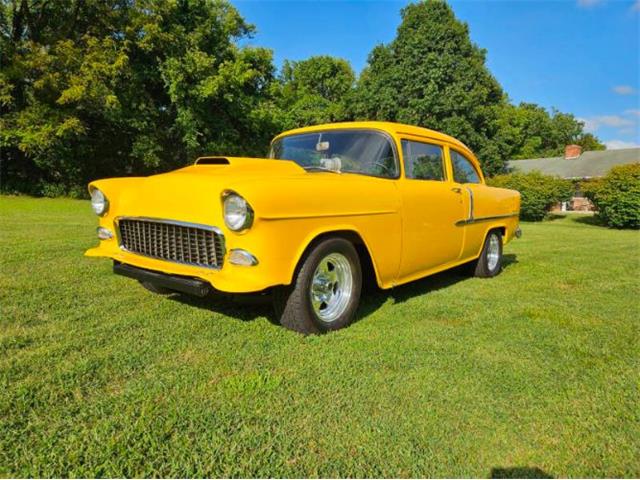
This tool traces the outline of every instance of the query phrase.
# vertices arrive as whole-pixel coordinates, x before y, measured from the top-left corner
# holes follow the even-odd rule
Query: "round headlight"
[[[109,203],[105,195],[97,188],[93,188],[91,191],[91,205],[95,213],[100,216],[106,213],[108,209]]]
[[[227,193],[224,198],[224,220],[228,228],[234,231],[239,231],[247,229],[252,225],[253,219],[253,212],[246,200],[236,193]]]

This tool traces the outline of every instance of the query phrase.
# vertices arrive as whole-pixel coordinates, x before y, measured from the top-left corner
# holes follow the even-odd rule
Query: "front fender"
[[[246,234],[230,234],[228,244],[237,244],[253,253],[261,260],[272,264],[270,274],[281,284],[290,284],[293,280],[296,268],[305,251],[317,237],[335,232],[352,232],[360,238],[371,257],[378,285],[383,288],[391,287],[397,276],[401,257],[401,227],[400,202],[395,180],[366,177],[358,175],[339,175],[328,173],[312,173],[302,178],[275,180],[269,184],[250,182],[236,185],[236,191],[247,199],[254,209],[256,217],[254,225]]]

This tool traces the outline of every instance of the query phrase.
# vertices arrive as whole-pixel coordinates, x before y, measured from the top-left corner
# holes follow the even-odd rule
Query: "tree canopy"
[[[493,175],[502,172],[508,159],[560,155],[568,143],[577,143],[590,150],[604,148],[593,135],[584,133],[582,124],[571,115],[555,111],[551,114],[542,107],[532,104],[512,105],[496,80],[485,66],[485,52],[471,42],[467,25],[457,20],[449,5],[439,0],[434,0],[411,4],[402,10],[402,21],[395,38],[389,45],[379,45],[371,52],[368,65],[360,77],[352,107],[355,118],[394,121],[418,125],[445,132],[465,142],[479,157],[486,174]]]
[[[355,119],[398,121],[440,130],[464,141],[477,153],[488,175],[503,172],[505,159],[560,154],[566,143],[578,143],[587,149],[604,148],[573,116],[530,104],[512,105],[485,64],[485,52],[471,42],[467,25],[457,20],[448,4],[438,0],[419,2],[405,7],[396,37],[390,44],[375,46],[359,79],[346,60],[323,55],[297,61],[285,61],[278,74],[269,49],[239,45],[255,31],[227,0],[61,0],[53,2],[34,0],[0,0],[0,186],[3,191],[19,191],[36,194],[83,193],[87,181],[99,177],[148,174],[182,165],[203,154],[265,155],[270,138],[284,128]]]
[[[328,56],[316,56],[302,61],[285,61],[282,68],[280,100],[279,104],[282,110],[284,128],[292,128],[316,124],[346,120],[350,118],[347,109],[347,102],[354,87],[355,81],[355,75],[349,63],[345,60]]]
[[[496,133],[492,141],[505,157],[511,159],[540,158],[558,156],[563,155],[565,146],[571,144],[578,144],[585,150],[602,150],[606,148],[592,134],[583,132],[583,124],[572,115],[553,110],[550,114],[545,108],[529,103],[522,103],[517,106],[509,104],[500,109]]]
[[[202,152],[240,154],[263,154],[270,138],[278,128],[274,123],[270,86],[276,78],[270,50],[237,46],[237,41],[254,31],[229,3],[219,0],[138,0],[134,2],[123,0],[70,0],[55,2],[16,1],[2,3],[0,18],[2,63],[0,87],[2,113],[0,143],[3,150],[3,183],[24,191],[37,191],[42,183],[60,185],[64,190],[96,177],[146,173],[183,164]]]
[[[485,66],[485,52],[471,42],[467,25],[457,20],[449,6],[443,2],[434,2],[410,4],[402,10],[402,21],[395,38],[390,44],[377,46],[371,53],[368,66],[361,77],[354,107],[355,117],[395,121],[423,126],[449,133],[464,142],[477,153],[489,174],[501,171],[504,160],[494,150],[490,141],[495,131],[495,121],[504,102],[504,95],[501,87]]]

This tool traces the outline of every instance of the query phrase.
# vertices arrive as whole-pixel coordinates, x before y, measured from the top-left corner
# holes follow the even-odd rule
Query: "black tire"
[[[486,237],[481,255],[475,263],[473,273],[475,277],[488,278],[493,277],[499,274],[502,270],[503,256],[503,248],[502,235],[500,230],[491,230]],[[497,240],[498,246],[497,245],[498,255],[497,263],[491,268],[489,258],[490,250],[492,249],[491,242]]]
[[[276,288],[273,293],[273,301],[277,321],[286,328],[304,334],[317,334],[346,327],[352,322],[359,304],[362,285],[362,270],[358,254],[351,242],[340,238],[329,238],[312,247],[302,259],[297,273],[291,285]],[[342,313],[335,319],[329,322],[323,321],[316,313],[312,305],[311,296],[311,287],[313,276],[321,262],[328,256],[335,253],[344,256],[348,261],[350,268],[352,283],[351,295]]]
[[[153,283],[144,281],[139,281],[139,282],[144,288],[153,293],[163,295],[168,295],[173,293],[177,293],[175,291],[164,287],[159,286]]]

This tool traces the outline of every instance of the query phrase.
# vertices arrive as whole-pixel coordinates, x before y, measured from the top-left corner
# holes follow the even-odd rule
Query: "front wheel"
[[[500,230],[492,230],[487,235],[482,252],[475,265],[474,274],[477,277],[493,277],[499,274],[502,268],[503,247],[502,236]]]
[[[326,239],[318,244],[304,257],[296,278],[291,286],[277,288],[274,292],[274,305],[279,322],[285,327],[304,334],[320,333],[345,327],[352,322],[359,303],[362,284],[362,271],[358,255],[355,248],[349,241],[339,238]]]

